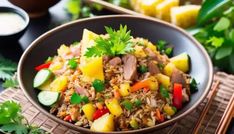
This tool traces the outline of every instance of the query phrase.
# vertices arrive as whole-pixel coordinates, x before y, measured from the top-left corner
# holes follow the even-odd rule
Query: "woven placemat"
[[[223,114],[232,95],[234,91],[234,76],[221,72],[217,72],[214,77],[213,86],[218,80],[220,83],[218,87],[218,91],[216,95],[212,101],[211,105],[203,121],[202,122],[198,132],[200,134],[214,134]],[[0,95],[0,102],[8,100],[13,100],[18,102],[21,104],[22,108],[23,115],[27,118],[30,123],[40,126],[44,130],[54,134],[76,134],[80,132],[72,130],[52,120],[46,116],[33,106],[24,95],[20,89],[8,89],[3,91]],[[188,134],[192,133],[199,117],[200,117],[201,113],[207,102],[206,98],[196,109],[183,119],[173,125],[163,129],[153,132],[152,134],[158,133],[162,134],[166,133],[175,134]]]

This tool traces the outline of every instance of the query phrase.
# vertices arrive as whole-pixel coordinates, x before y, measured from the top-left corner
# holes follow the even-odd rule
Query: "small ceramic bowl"
[[[1,34],[0,32],[0,43],[2,46],[2,43],[13,42],[18,41],[20,37],[24,34],[26,29],[27,29],[29,22],[29,17],[27,13],[23,10],[17,7],[9,7],[3,6],[1,7],[0,5],[0,14],[3,13],[13,13],[18,15],[22,18],[25,23],[24,24],[20,29],[21,30],[15,30],[17,31],[7,34]]]

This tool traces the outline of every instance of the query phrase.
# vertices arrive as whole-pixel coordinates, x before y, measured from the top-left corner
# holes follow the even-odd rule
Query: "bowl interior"
[[[37,99],[37,95],[38,91],[32,87],[33,79],[37,71],[34,71],[34,67],[41,64],[42,62],[46,60],[48,56],[52,56],[56,54],[57,50],[61,44],[70,44],[75,41],[80,41],[82,37],[82,33],[84,28],[86,28],[96,33],[101,34],[105,33],[104,26],[110,26],[116,29],[119,29],[120,24],[125,25],[131,30],[134,37],[142,37],[148,39],[153,43],[161,39],[166,41],[174,45],[174,56],[183,52],[187,52],[191,58],[191,70],[190,72],[191,76],[195,78],[199,84],[198,87],[199,91],[192,95],[190,102],[183,107],[171,120],[165,122],[157,126],[164,126],[168,124],[186,114],[198,105],[207,93],[211,84],[213,72],[211,62],[208,56],[203,48],[194,41],[191,37],[187,35],[182,31],[165,23],[150,20],[142,18],[126,16],[113,16],[109,17],[102,17],[93,19],[89,19],[82,21],[74,22],[58,28],[47,33],[32,43],[32,44],[26,51],[22,57],[19,66],[19,74],[20,84],[26,94],[31,101],[39,108],[44,112],[48,108],[41,106]],[[152,129],[160,128],[156,126]],[[51,118],[54,115],[50,115]]]

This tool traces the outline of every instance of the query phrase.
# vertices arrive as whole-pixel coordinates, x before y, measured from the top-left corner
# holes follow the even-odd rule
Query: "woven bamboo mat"
[[[219,72],[214,75],[214,81],[213,85],[218,81],[220,82],[218,86],[218,90],[215,97],[212,101],[207,113],[204,118],[204,119],[201,123],[201,125],[198,130],[198,134],[214,134],[219,123],[230,99],[234,91],[234,76],[225,73]],[[46,116],[37,109],[29,102],[20,89],[8,89],[3,91],[0,95],[0,102],[7,100],[13,100],[18,102],[21,104],[22,108],[23,115],[27,118],[30,123],[40,126],[43,129],[51,133],[56,134],[75,134],[79,133],[64,126],[52,120]],[[197,123],[197,121],[201,114],[207,102],[206,98],[196,109],[183,119],[173,125],[163,129],[153,132],[152,134],[160,133],[162,134],[166,133],[173,134],[188,134],[193,133],[194,128]]]

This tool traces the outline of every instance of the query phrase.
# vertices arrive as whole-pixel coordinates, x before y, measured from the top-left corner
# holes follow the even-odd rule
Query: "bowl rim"
[[[75,130],[87,133],[95,133],[100,134],[104,132],[96,132],[86,128],[76,126],[73,124],[66,122],[59,118],[51,114],[43,108],[38,105],[28,93],[25,88],[23,84],[22,77],[22,67],[25,59],[30,52],[37,44],[37,43],[46,38],[52,34],[69,26],[82,22],[90,21],[98,19],[113,18],[131,18],[140,19],[153,22],[158,23],[176,30],[181,33],[194,43],[193,44],[201,51],[201,53],[206,57],[204,57],[208,63],[208,74],[209,74],[207,83],[203,93],[201,96],[194,105],[191,106],[188,110],[173,118],[169,120],[151,127],[149,127],[141,129],[126,131],[118,131],[108,132],[108,134],[114,134],[131,133],[135,133],[148,132],[162,128],[168,126],[173,123],[174,123],[190,113],[191,112],[204,100],[208,93],[211,87],[213,79],[213,66],[210,58],[208,54],[204,48],[197,40],[184,30],[167,22],[161,21],[163,20],[153,19],[149,17],[138,16],[126,15],[107,15],[103,16],[100,16],[89,18],[82,19],[70,22],[57,27],[45,33],[32,42],[28,48],[25,51],[21,57],[19,62],[18,69],[17,77],[18,77],[20,87],[23,89],[23,92],[32,104],[38,109],[51,119],[64,125]]]
[[[24,26],[21,30],[11,33],[7,34],[3,34],[1,35],[0,33],[0,37],[5,37],[15,35],[23,31],[28,27],[30,20],[29,15],[22,9],[18,7],[14,6],[0,6],[0,14],[1,13],[7,12],[14,13],[20,16],[25,22]],[[1,11],[3,9],[9,9],[9,11]]]

